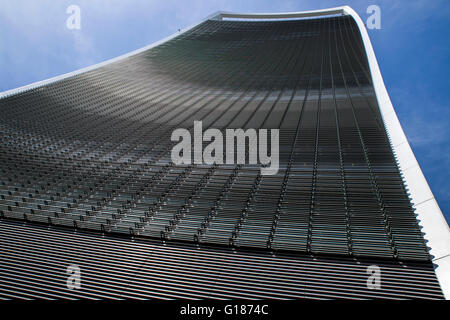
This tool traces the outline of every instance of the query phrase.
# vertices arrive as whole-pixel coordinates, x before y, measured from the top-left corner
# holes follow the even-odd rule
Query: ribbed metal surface
[[[326,298],[331,297],[412,297],[441,298],[440,292],[419,227],[381,119],[359,30],[350,16],[302,20],[276,21],[207,21],[171,40],[134,56],[34,89],[0,99],[0,213],[2,217],[93,231],[90,235],[1,222],[2,264],[0,285],[4,297],[157,297],[161,298],[292,297]],[[276,175],[262,177],[259,165],[174,165],[171,161],[171,133],[177,128],[193,129],[194,120],[203,120],[203,129],[252,128],[280,129],[280,169]],[[65,269],[72,262],[83,268],[83,291],[64,290]],[[373,291],[366,288],[366,267],[371,263],[381,265],[384,279],[382,291]],[[148,243],[115,239],[111,234],[150,239]],[[340,257],[312,259],[310,254]]]
[[[143,242],[101,236],[96,234],[86,234],[21,224],[2,220],[0,224],[0,264],[0,299],[17,298],[61,298],[65,299],[88,298],[96,299],[103,298],[121,299],[126,298],[159,298],[163,299],[182,298],[220,298],[310,298],[314,299],[347,298],[355,299],[382,298],[402,299],[411,298],[442,299],[442,294],[436,280],[431,263],[398,263],[376,260],[316,257],[247,252],[239,250],[198,247],[191,245],[178,245],[171,242],[147,241]],[[68,290],[66,286],[67,266],[75,264],[81,268],[81,290]],[[367,289],[366,282],[368,277],[367,266],[376,264],[381,268],[381,289]]]
[[[356,25],[350,16],[292,21],[253,22],[233,21],[208,21],[166,43],[134,56],[70,78],[0,100],[1,155],[0,209],[2,216],[109,232],[241,246],[360,256],[377,256],[428,261],[428,254],[380,117],[361,40]],[[280,128],[281,169],[275,176],[260,176],[258,166],[174,166],[170,159],[172,130],[181,127],[192,129],[194,120],[203,120],[203,128]]]

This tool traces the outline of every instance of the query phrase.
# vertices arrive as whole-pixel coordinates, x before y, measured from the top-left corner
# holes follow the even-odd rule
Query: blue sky
[[[385,83],[404,130],[434,194],[447,220],[450,221],[450,89],[447,77],[450,65],[450,0],[388,0],[370,1],[362,0],[328,1],[314,0],[278,1],[174,0],[155,1],[73,0],[1,0],[0,5],[0,92],[62,74],[106,60],[139,48],[163,38],[200,20],[218,10],[245,12],[280,12],[318,9],[344,5],[352,6],[365,22],[368,16],[366,10],[369,5],[376,4],[381,8],[381,29],[369,32]],[[81,30],[66,29],[67,8],[71,3],[81,7]]]

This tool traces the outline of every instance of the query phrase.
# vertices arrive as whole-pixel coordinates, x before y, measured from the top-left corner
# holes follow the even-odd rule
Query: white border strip
[[[440,284],[446,299],[450,299],[450,232],[449,227],[433,195],[404,133],[386,89],[371,42],[364,24],[360,17],[352,8],[345,6],[343,8],[345,12],[353,17],[359,28],[366,51],[372,78],[377,99],[385,126],[406,186],[409,190],[413,206],[418,217],[419,224],[422,228],[432,260],[435,265],[435,271]]]
[[[405,184],[410,193],[411,200],[424,236],[433,262],[435,266],[435,272],[446,299],[450,299],[450,229],[438,205],[415,157],[405,135],[395,112],[384,83],[371,42],[364,24],[358,14],[349,5],[327,9],[311,11],[284,13],[245,14],[222,12],[220,17],[250,19],[272,19],[315,17],[339,14],[349,15],[353,17],[359,29],[366,52],[373,84],[382,117],[401,173]]]
[[[366,51],[375,92],[383,120],[406,185],[409,190],[414,208],[418,216],[418,220],[430,251],[436,274],[446,299],[450,299],[450,232],[449,227],[438,205],[415,157],[404,133],[391,102],[382,78],[371,42],[364,24],[358,14],[350,6],[345,6],[327,9],[310,11],[286,13],[267,13],[245,14],[226,12],[216,12],[199,22],[157,42],[126,54],[86,68],[25,86],[0,93],[0,98],[15,94],[35,88],[101,67],[110,63],[115,62],[147,50],[165,42],[209,19],[221,20],[222,18],[265,19],[302,18],[323,16],[337,14],[347,14],[353,17],[359,28]]]
[[[246,14],[242,13],[224,12],[220,12],[220,16],[219,19],[224,18],[250,19],[284,19],[303,18],[324,16],[333,15],[345,14],[344,7],[337,7],[335,8],[316,10],[299,12],[281,13],[253,13],[255,14],[250,13]]]
[[[287,13],[248,14],[228,13],[222,13],[222,17],[256,19],[266,19],[271,17],[275,19],[284,18],[296,18],[322,16],[337,14],[346,14],[352,16],[358,27],[365,47],[371,75],[377,100],[380,107],[380,111],[395,155],[406,186],[409,190],[412,203],[418,218],[419,224],[422,228],[432,260],[434,264],[437,277],[446,299],[450,299],[450,232],[449,227],[436,201],[408,142],[394,109],[385,86],[371,42],[364,24],[358,14],[349,5],[322,10]]]

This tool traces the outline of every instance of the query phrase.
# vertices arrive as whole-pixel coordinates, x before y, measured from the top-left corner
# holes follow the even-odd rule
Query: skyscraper
[[[450,231],[406,140],[382,80],[370,41],[361,19],[348,7],[310,12],[260,15],[219,13],[156,44],[90,68],[3,94],[0,104],[1,151],[0,232],[3,247],[0,258],[7,267],[0,271],[0,297],[50,297],[243,298],[373,298],[442,298],[448,294]],[[174,164],[171,157],[174,130],[181,128],[194,132],[194,121],[202,121],[203,129],[279,129],[279,169],[275,175],[261,175],[261,164]],[[81,289],[66,288],[67,267],[75,265],[83,271]],[[379,282],[371,282],[372,276],[380,276]]]

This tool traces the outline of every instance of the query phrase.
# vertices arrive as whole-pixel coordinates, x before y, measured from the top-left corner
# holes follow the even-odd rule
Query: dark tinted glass
[[[0,100],[0,171],[0,210],[4,217],[107,232],[222,245],[304,252],[427,260],[428,254],[381,118],[363,45],[357,28],[350,16],[292,21],[207,21],[187,32],[152,49],[103,67]],[[280,169],[276,175],[262,177],[258,165],[191,165],[177,166],[171,163],[171,133],[177,128],[193,129],[194,120],[203,120],[203,128],[255,128],[280,129]]]

